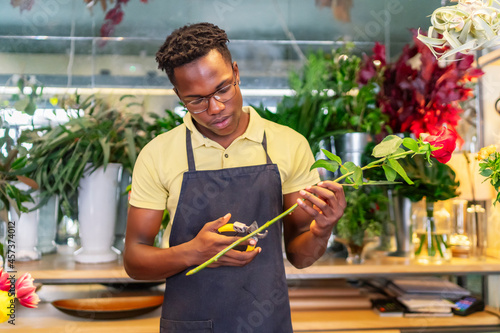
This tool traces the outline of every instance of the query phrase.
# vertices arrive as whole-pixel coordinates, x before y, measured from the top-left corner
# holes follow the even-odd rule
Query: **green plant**
[[[58,195],[66,212],[70,212],[74,209],[71,204],[71,197],[76,195],[80,180],[86,171],[92,172],[101,167],[105,168],[110,163],[121,163],[125,169],[131,171],[140,150],[161,127],[156,127],[144,119],[144,114],[131,112],[130,108],[137,105],[136,101],[128,102],[132,96],[123,96],[120,100],[124,105],[109,106],[104,100],[92,96],[82,101],[78,95],[75,99],[77,108],[83,111],[85,115],[73,117],[66,123],[50,128],[24,131],[18,141],[31,144],[27,166],[30,176],[40,184],[42,197],[41,204],[52,195]]]
[[[481,149],[478,155],[479,164],[480,168],[479,172],[483,177],[487,177],[485,181],[489,180],[490,184],[493,186],[497,193],[497,194],[493,202],[494,206],[498,202],[500,202],[500,153],[496,151],[496,147],[493,145],[489,145],[491,146],[481,148]]]
[[[35,112],[37,108],[36,102],[42,97],[43,91],[43,85],[38,82],[34,79],[34,76],[29,78],[22,76],[14,75],[11,79],[15,81],[15,85],[18,87],[19,92],[12,95],[9,100],[4,100],[2,103],[2,107],[12,107],[16,110],[27,114],[32,116]]]
[[[18,149],[10,149],[6,157],[0,153],[0,223],[6,223],[9,219],[9,211],[12,206],[19,216],[23,212],[28,212],[27,208],[23,206],[23,202],[32,202],[34,201],[31,195],[31,191],[27,191],[21,190],[13,184],[16,182],[23,182],[35,190],[39,187],[34,181],[22,175],[25,172],[19,172],[19,170],[25,167],[27,160],[26,156],[18,157]],[[6,249],[0,239],[0,251],[1,263],[5,263],[4,250]],[[4,147],[2,144],[2,152],[4,151]]]
[[[366,237],[380,236],[384,224],[388,219],[388,199],[381,187],[363,187],[359,189],[345,188],[345,192],[347,204],[344,214],[337,224],[334,233],[341,238],[347,240],[355,245],[362,246]]]
[[[275,113],[261,107],[254,107],[262,117],[293,128],[307,138],[315,154],[318,150],[319,142],[324,138],[336,134],[351,132],[365,132],[373,134],[380,133],[386,117],[377,106],[377,94],[379,89],[374,79],[362,85],[358,81],[361,61],[360,57],[353,54],[353,44],[348,44],[344,47],[336,49],[326,54],[322,50],[309,54],[306,63],[300,72],[291,72],[289,81],[290,87],[296,92],[291,96],[286,96],[279,102]]]

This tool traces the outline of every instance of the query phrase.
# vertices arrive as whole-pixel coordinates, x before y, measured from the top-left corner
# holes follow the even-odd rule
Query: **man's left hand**
[[[316,237],[325,238],[330,237],[333,228],[338,221],[342,216],[346,207],[346,202],[342,185],[332,181],[323,181],[314,186],[309,186],[299,192],[300,196],[305,200],[299,199],[297,201],[298,205],[306,212],[314,218],[310,225],[310,230]]]

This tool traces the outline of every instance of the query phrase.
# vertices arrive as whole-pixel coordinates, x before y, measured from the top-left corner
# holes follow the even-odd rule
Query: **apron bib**
[[[186,332],[207,333],[265,333],[292,332],[288,292],[283,263],[281,221],[270,226],[267,237],[259,240],[257,246],[262,247],[262,252],[250,263],[243,267],[229,267],[207,268],[191,276],[184,276],[189,269],[166,279],[165,295],[161,321],[161,333],[182,333]],[[262,165],[213,170],[196,171],[191,140],[191,132],[186,128],[186,142],[189,170],[184,174],[179,201],[170,236],[170,246],[175,246],[186,242],[194,238],[205,224],[223,216],[228,212],[232,213],[231,222],[239,221],[249,225],[255,220],[259,226],[278,215],[282,212],[282,201],[281,182],[277,165],[273,164],[268,154],[265,134],[262,142],[267,158],[267,164]]]

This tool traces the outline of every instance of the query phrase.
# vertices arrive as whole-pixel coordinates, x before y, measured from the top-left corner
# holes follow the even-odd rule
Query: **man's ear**
[[[173,90],[179,99],[181,99],[179,95],[178,91],[174,86]]]
[[[238,65],[236,61],[234,61],[232,65],[234,73],[235,73],[235,78],[239,85],[241,83],[240,78]]]

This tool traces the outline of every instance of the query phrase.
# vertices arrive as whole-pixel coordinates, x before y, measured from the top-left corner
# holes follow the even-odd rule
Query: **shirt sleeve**
[[[161,182],[157,163],[155,163],[151,149],[146,146],[139,155],[134,167],[132,179],[131,193],[129,203],[133,206],[141,208],[160,210],[166,209],[166,204],[168,196],[168,192]]]
[[[310,147],[306,139],[297,133],[297,137],[295,138],[297,145],[291,146],[293,149],[289,151],[289,158],[291,165],[288,177],[283,183],[283,194],[287,194],[296,192],[308,186],[316,184],[321,180],[317,169],[310,170],[310,167],[314,164],[315,160]]]

